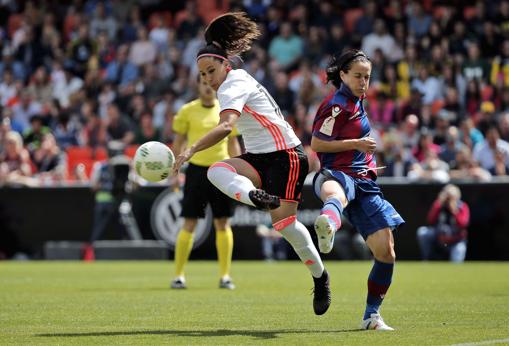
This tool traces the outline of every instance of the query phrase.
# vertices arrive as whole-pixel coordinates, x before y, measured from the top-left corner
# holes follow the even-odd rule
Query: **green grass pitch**
[[[383,305],[382,314],[388,324],[396,328],[395,332],[357,331],[364,307],[367,277],[371,262],[327,262],[333,296],[332,308],[323,316],[315,316],[312,309],[311,278],[302,264],[296,261],[284,262],[233,262],[233,273],[237,289],[233,291],[218,290],[217,262],[190,261],[187,270],[188,289],[177,291],[168,289],[173,268],[172,262],[141,262],[0,262],[0,345],[29,344],[64,345],[112,344],[231,345],[400,345],[509,344],[509,263],[467,263],[463,265],[444,263],[420,263],[402,262],[397,264],[393,283]]]

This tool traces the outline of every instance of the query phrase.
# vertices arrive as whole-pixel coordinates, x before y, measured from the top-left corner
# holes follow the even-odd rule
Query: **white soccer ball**
[[[137,150],[134,157],[134,167],[137,174],[148,181],[153,182],[158,182],[168,177],[174,164],[175,160],[174,154],[167,145],[156,141],[152,141],[142,144]]]

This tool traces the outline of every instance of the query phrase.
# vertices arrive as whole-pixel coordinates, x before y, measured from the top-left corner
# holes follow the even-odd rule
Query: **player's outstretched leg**
[[[329,286],[329,279],[328,274],[324,268],[322,261],[313,243],[310,235],[307,229],[303,224],[296,220],[296,216],[293,215],[274,223],[273,227],[276,231],[280,232],[283,237],[289,242],[303,263],[307,266],[313,277],[314,283],[314,293],[313,306],[315,314],[320,315],[324,314],[329,308],[331,301],[331,296]]]
[[[321,253],[330,253],[333,247],[335,233],[341,226],[341,214],[344,208],[338,198],[329,198],[324,203],[319,216],[315,219],[314,227],[318,240],[319,249]]]

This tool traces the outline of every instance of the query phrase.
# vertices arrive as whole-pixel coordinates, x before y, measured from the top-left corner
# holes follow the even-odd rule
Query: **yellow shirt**
[[[214,107],[204,107],[200,99],[196,99],[184,105],[177,113],[173,121],[173,129],[176,133],[187,136],[187,147],[191,146],[211,130],[219,124],[219,103],[216,99]],[[226,138],[213,146],[197,153],[190,159],[190,163],[195,165],[207,167],[218,161],[229,158],[227,141],[228,143],[228,138]],[[238,136],[238,132],[235,127],[229,136],[230,137]]]

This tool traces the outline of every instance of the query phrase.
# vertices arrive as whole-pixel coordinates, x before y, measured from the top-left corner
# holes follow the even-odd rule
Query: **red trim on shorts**
[[[292,215],[277,222],[273,224],[274,229],[279,232],[288,226],[292,223],[296,221],[296,215]]]
[[[298,155],[293,147],[292,149],[287,150],[289,157],[290,166],[287,185],[286,190],[286,198],[290,199],[294,199],[295,189],[298,181],[300,170],[300,163]]]
[[[245,105],[243,109],[244,110],[252,115],[257,121],[261,123],[263,127],[267,129],[271,134],[274,139],[276,146],[276,150],[282,150],[287,148],[286,142],[282,133],[278,126],[274,123],[267,119],[267,117],[251,109],[246,105]]]
[[[234,109],[225,109],[221,111],[220,111],[219,115],[220,113],[220,115],[225,112],[232,112],[236,114],[236,115],[240,117],[241,114],[242,113]]]
[[[218,167],[225,168],[235,173],[237,173],[237,170],[231,165],[227,163],[223,162],[216,162],[210,166],[208,170],[213,169],[211,168]]]

